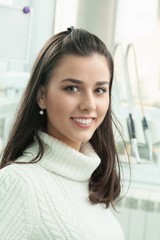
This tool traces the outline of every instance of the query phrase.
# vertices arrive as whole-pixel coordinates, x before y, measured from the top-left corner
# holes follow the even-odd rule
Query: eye
[[[98,88],[95,90],[96,94],[102,94],[106,92],[108,90],[105,88]]]
[[[67,86],[65,89],[65,91],[71,92],[75,92],[79,91],[79,88],[75,86]]]

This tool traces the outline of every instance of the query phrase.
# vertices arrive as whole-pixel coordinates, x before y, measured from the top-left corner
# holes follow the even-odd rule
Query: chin
[[[82,138],[81,142],[87,142],[92,138],[93,134],[92,135],[87,137],[87,136]]]

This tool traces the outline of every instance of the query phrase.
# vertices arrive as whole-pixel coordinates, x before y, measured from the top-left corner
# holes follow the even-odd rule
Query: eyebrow
[[[83,84],[83,81],[76,79],[68,78],[61,81],[62,82],[70,82],[76,84],[81,84],[79,85]],[[106,84],[109,85],[109,82],[107,81],[100,81],[96,82],[97,87],[98,86],[101,86]]]

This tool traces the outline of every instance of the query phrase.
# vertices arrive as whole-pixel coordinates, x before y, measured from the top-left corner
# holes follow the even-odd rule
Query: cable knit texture
[[[124,240],[123,233],[119,224],[109,209],[106,209],[103,204],[99,204],[93,205],[88,198],[88,183],[92,173],[100,165],[100,160],[89,143],[83,143],[79,153],[75,150],[58,140],[40,131],[40,136],[44,144],[46,150],[44,156],[39,162],[32,164],[20,164],[14,163],[0,170],[0,240],[79,240]],[[38,146],[36,142],[25,151],[24,155],[17,160],[19,162],[29,162],[37,154]]]

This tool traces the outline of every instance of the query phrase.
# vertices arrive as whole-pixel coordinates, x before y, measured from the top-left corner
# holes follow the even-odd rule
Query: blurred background
[[[115,214],[123,229],[127,240],[160,240],[160,229],[159,225],[160,215],[160,0],[59,0],[0,0],[0,111],[0,151],[3,149],[9,133],[9,129],[24,89],[28,81],[34,60],[47,39],[55,33],[65,30],[71,26],[83,28],[97,35],[105,42],[113,56],[115,64],[115,70],[112,96],[113,112],[119,121],[118,126],[126,143],[126,147],[130,158],[130,169],[129,167],[127,154],[120,136],[116,129],[114,131],[119,155],[122,165],[123,186],[122,195],[125,194],[124,198],[117,202],[117,211]]]

